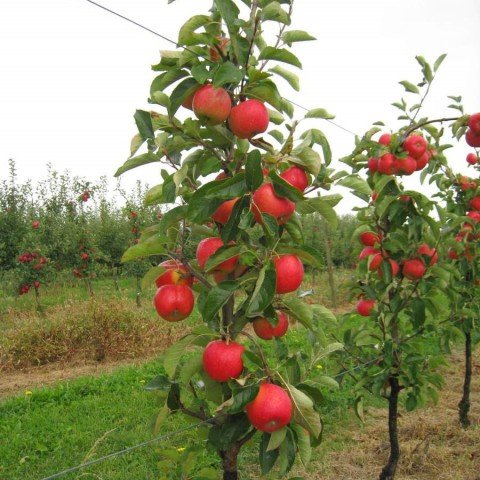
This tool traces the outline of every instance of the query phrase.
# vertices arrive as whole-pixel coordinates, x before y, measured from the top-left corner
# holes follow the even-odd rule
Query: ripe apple
[[[378,172],[388,175],[392,175],[396,173],[398,169],[397,159],[393,154],[388,153],[381,156],[378,162]]]
[[[469,204],[472,209],[476,211],[480,211],[480,196],[476,196],[471,200],[470,200]]]
[[[416,159],[416,166],[415,170],[418,171],[422,170],[428,163],[431,157],[431,155],[429,151],[424,151],[426,152]]]
[[[263,102],[255,99],[249,99],[232,108],[228,120],[229,127],[233,134],[242,139],[249,139],[260,133],[265,132],[268,127],[269,121],[269,114]]]
[[[373,174],[378,171],[378,165],[379,159],[374,157],[373,157],[369,159],[367,163],[367,167],[369,171],[369,173]]]
[[[203,122],[209,125],[216,125],[225,121],[229,116],[231,109],[231,100],[227,91],[222,88],[215,88],[210,83],[199,88],[195,93],[193,100],[193,110],[196,116]]]
[[[470,218],[476,223],[480,222],[480,212],[476,211],[471,211],[467,213],[467,216]]]
[[[305,170],[297,166],[292,166],[280,174],[283,179],[301,192],[303,193],[307,187],[309,183],[309,179]]]
[[[383,257],[381,253],[376,253],[378,254],[374,254],[370,260],[369,258],[369,269],[370,271],[374,271],[380,268],[381,263],[382,265]]]
[[[253,426],[258,430],[270,433],[274,432],[286,426],[291,421],[293,410],[292,402],[288,394],[281,387],[271,383],[264,383],[259,386],[259,391],[255,399],[246,406],[246,412],[249,419]]]
[[[295,210],[295,203],[286,198],[277,196],[271,183],[263,183],[254,193],[252,197],[252,212],[256,221],[262,225],[262,218],[261,213],[266,213],[271,215],[276,218],[279,225],[285,224],[291,217]]]
[[[406,203],[410,202],[411,198],[410,196],[406,195],[401,195],[399,198],[399,199],[402,203]]]
[[[245,349],[244,346],[232,341],[216,340],[209,343],[205,348],[203,355],[203,368],[209,377],[218,382],[226,382],[232,378],[238,378],[241,374],[244,368],[243,364],[242,355]]]
[[[475,113],[470,116],[468,121],[468,125],[471,131],[476,135],[480,135],[480,113]]]
[[[34,229],[38,229],[40,225],[40,222],[37,220],[36,220],[32,222],[32,228]]]
[[[381,253],[376,249],[372,247],[374,246],[368,246],[363,249],[362,250],[359,255],[359,260],[362,260],[372,255],[377,255],[375,254]]]
[[[389,146],[391,139],[391,134],[389,133],[385,133],[381,135],[378,141],[381,144],[385,146]]]
[[[410,175],[414,173],[416,171],[418,163],[413,157],[409,156],[406,157],[397,159],[399,172],[405,175]]]
[[[404,140],[403,145],[403,149],[409,153],[413,157],[416,159],[422,156],[425,152],[427,148],[427,142],[422,136],[415,134],[409,136]]]
[[[400,268],[398,264],[394,259],[390,258],[386,259],[383,259],[383,260],[378,269],[378,275],[381,279],[383,276],[381,266],[387,259],[390,264],[392,277],[396,277],[398,275],[399,271]]]
[[[274,265],[276,272],[276,293],[282,294],[292,292],[298,289],[302,282],[304,274],[304,270],[302,262],[296,255],[290,254],[286,254],[284,255],[276,256],[274,259]]]
[[[276,310],[278,322],[275,327],[271,324],[267,318],[261,317],[256,318],[253,322],[253,328],[257,336],[265,340],[270,340],[274,337],[282,337],[287,332],[289,324],[288,317],[284,312]]]
[[[416,258],[408,260],[404,261],[402,272],[405,277],[411,280],[417,280],[423,277],[424,273],[425,275],[426,268],[424,263],[421,259]]]
[[[466,141],[469,146],[477,148],[480,147],[480,134],[476,135],[473,131],[474,130],[468,130],[465,135]]]
[[[422,243],[418,249],[417,252],[418,254],[427,256],[431,259],[429,265],[432,266],[436,264],[438,260],[438,255],[436,249],[434,248],[429,247],[426,243]]]
[[[199,265],[201,269],[204,269],[206,263],[209,258],[220,248],[224,246],[223,241],[218,237],[210,237],[206,238],[199,242],[196,252],[196,257]],[[235,256],[226,260],[220,264],[214,269],[217,271],[221,271],[225,273],[230,273],[234,271],[238,261],[238,256]]]
[[[194,304],[194,296],[190,287],[186,285],[164,285],[158,289],[154,299],[154,305],[160,317],[169,322],[175,322],[183,320],[191,314]]]
[[[238,197],[233,199],[226,201],[219,206],[212,216],[212,219],[216,222],[220,224],[225,225],[228,221],[230,217],[234,207],[239,198]]]
[[[89,255],[86,253],[82,253],[81,255],[81,259],[85,261],[89,259]]]
[[[155,281],[157,288],[159,288],[164,285],[187,285],[191,287],[193,284],[193,277],[182,263],[176,260],[169,260],[162,262],[159,266],[166,269]]]
[[[40,288],[41,284],[39,281],[35,281],[34,283],[34,287],[37,291]]]
[[[226,56],[226,54],[228,47],[230,43],[230,39],[224,36],[217,36],[215,39],[217,45],[222,53],[223,56]],[[222,58],[218,50],[218,49],[213,46],[209,48],[209,52],[210,60],[213,62],[217,62],[221,60],[222,60]]]
[[[195,95],[198,90],[198,89],[196,90],[186,97],[182,103],[182,106],[187,109],[192,110],[193,110],[193,100]]]
[[[375,232],[368,231],[361,233],[359,237],[360,240],[363,245],[372,247],[376,244],[380,242],[380,240],[379,235],[374,233]]]
[[[362,299],[357,303],[356,308],[357,312],[362,316],[369,317],[375,305],[375,300],[367,299]]]
[[[473,153],[469,153],[466,158],[467,162],[471,165],[476,165],[480,160],[478,156],[477,158],[477,155]]]

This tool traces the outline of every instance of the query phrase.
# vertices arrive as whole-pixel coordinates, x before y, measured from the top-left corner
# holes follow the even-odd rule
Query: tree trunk
[[[382,470],[379,480],[392,480],[395,478],[395,474],[400,455],[400,450],[399,446],[397,425],[398,413],[398,400],[400,389],[397,377],[392,376],[390,379],[390,383],[391,389],[389,399],[388,426],[389,424],[390,455],[388,462]]]
[[[117,292],[121,291],[120,290],[118,283],[118,269],[117,267],[113,265],[112,268],[112,272],[114,287]]]
[[[223,480],[238,480],[237,460],[239,451],[239,447],[235,445],[228,450],[219,452],[222,459],[223,476]]]
[[[136,278],[136,303],[137,307],[141,307],[141,292],[142,294],[141,285],[141,279],[138,275]]]
[[[465,332],[465,372],[463,390],[463,396],[461,400],[458,405],[459,411],[459,415],[460,421],[463,427],[466,428],[471,424],[470,420],[468,416],[470,408],[470,394],[472,371],[472,345],[471,332]]]
[[[328,279],[331,292],[331,299],[333,307],[336,308],[337,306],[335,285],[333,271],[333,266],[331,254],[331,244],[329,239],[325,235],[325,246],[326,256],[328,271]]]
[[[40,300],[40,296],[38,288],[35,287],[35,296],[37,312],[40,317],[43,317],[43,309]]]

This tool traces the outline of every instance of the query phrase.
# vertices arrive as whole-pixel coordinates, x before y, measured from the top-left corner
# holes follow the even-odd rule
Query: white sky
[[[148,68],[159,60],[159,50],[173,48],[163,40],[99,9],[83,0],[3,0],[0,4],[0,48],[1,62],[0,85],[0,180],[7,175],[6,162],[10,157],[16,160],[21,178],[38,179],[45,175],[47,162],[51,162],[55,168],[91,178],[113,174],[128,156],[130,140],[136,130],[132,115],[136,108],[149,108],[146,101],[151,81],[155,74]],[[480,0],[331,0],[327,1],[297,0],[291,28],[308,30],[319,41],[298,44],[294,51],[303,63],[301,90],[298,94],[282,83],[281,91],[285,96],[309,108],[322,107],[337,115],[337,122],[358,133],[363,133],[374,121],[382,119],[394,127],[397,113],[389,104],[401,97],[403,89],[397,82],[404,79],[417,80],[420,76],[414,56],[420,53],[432,62],[442,53],[447,53],[425,112],[438,117],[448,113],[446,95],[463,95],[467,112],[480,111]],[[212,0],[179,0],[168,6],[166,0],[100,0],[103,4],[150,27],[168,37],[175,39],[179,28],[188,17],[208,10]],[[328,134],[336,159],[350,152],[354,137],[320,120],[310,123]],[[138,178],[155,185],[159,166],[146,166],[124,174],[124,184],[128,186]],[[465,158],[468,148],[461,145],[452,156],[452,166],[467,172]],[[341,203],[340,212],[349,212],[352,198]],[[416,183],[414,178],[408,180],[413,187]]]

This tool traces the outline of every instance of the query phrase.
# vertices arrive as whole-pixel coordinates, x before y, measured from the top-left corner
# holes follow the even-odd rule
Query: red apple
[[[378,171],[378,165],[379,159],[374,157],[373,157],[369,159],[367,163],[367,167],[370,173],[373,174]]]
[[[359,255],[359,260],[362,260],[372,255],[376,255],[376,254],[380,253],[379,250],[376,249],[371,246],[368,246],[363,249],[362,250]]]
[[[477,148],[480,147],[480,134],[475,134],[472,130],[468,130],[465,135],[466,141],[469,146]]]
[[[399,198],[400,201],[404,203],[406,203],[410,202],[411,198],[410,196],[406,195],[401,195]]]
[[[159,266],[164,268],[167,270],[159,276],[155,281],[157,288],[159,288],[164,285],[186,285],[191,287],[193,284],[193,277],[188,271],[186,267],[180,262],[176,260],[169,260],[162,262]]]
[[[383,257],[381,253],[376,253],[378,254],[373,255],[369,262],[369,269],[370,271],[374,271],[380,268],[381,263],[382,265]]]
[[[414,134],[407,137],[403,143],[403,149],[409,153],[413,157],[416,159],[422,156],[425,152],[427,148],[427,143],[425,139],[421,136],[416,134]]]
[[[89,259],[89,255],[86,253],[82,253],[81,255],[81,259],[85,261]]]
[[[193,110],[196,116],[203,122],[209,125],[216,125],[225,121],[229,116],[231,109],[231,100],[227,91],[222,88],[215,88],[210,83],[199,88],[196,92],[193,99]]]
[[[416,159],[416,166],[415,170],[418,171],[422,170],[428,163],[431,157],[430,153],[427,150],[426,152]]]
[[[429,265],[432,266],[436,264],[438,260],[438,256],[437,252],[435,248],[430,248],[426,243],[422,243],[418,249],[417,252],[418,254],[427,256],[431,259]]]
[[[398,165],[397,160],[395,156],[389,153],[382,155],[378,162],[378,172],[388,175],[393,175],[397,170]]]
[[[224,36],[218,36],[214,39],[216,40],[216,44],[222,53],[223,56],[226,56],[226,54],[228,47],[230,43],[230,39]],[[222,60],[222,58],[218,50],[218,49],[213,46],[209,48],[209,52],[210,60],[213,62],[217,62],[221,60]]]
[[[295,210],[295,203],[286,198],[277,196],[271,183],[263,183],[255,192],[252,197],[252,212],[257,222],[261,224],[262,222],[262,218],[261,213],[266,213],[271,215],[276,218],[279,225],[285,224],[291,217]]]
[[[34,287],[37,291],[40,288],[41,284],[39,281],[35,281],[34,283]]]
[[[154,299],[154,305],[160,317],[169,322],[175,322],[180,321],[188,317],[192,312],[194,304],[194,296],[190,287],[186,285],[164,285],[158,289]]]
[[[381,144],[385,146],[389,146],[391,140],[391,136],[393,136],[389,133],[385,133],[381,135],[378,141]]]
[[[480,211],[480,196],[477,196],[470,200],[469,204],[472,209],[478,211]]]
[[[225,225],[228,221],[230,217],[234,207],[239,198],[238,197],[233,199],[226,201],[219,206],[212,216],[212,219],[216,222],[220,224]]]
[[[375,305],[375,300],[367,299],[361,299],[357,304],[356,309],[359,314],[366,317],[370,316],[371,312],[373,309]]]
[[[468,121],[468,125],[471,131],[476,135],[480,135],[480,113],[475,113],[470,116]]]
[[[211,237],[201,240],[197,247],[196,253],[196,257],[199,265],[201,269],[204,269],[207,261],[218,249],[224,246],[223,241],[218,237]],[[235,256],[226,260],[220,264],[215,268],[216,271],[220,271],[226,273],[230,273],[234,271],[238,261],[238,256]]]
[[[228,120],[228,124],[231,131],[238,137],[242,139],[249,139],[260,133],[265,132],[268,127],[269,121],[269,115],[265,106],[261,101],[253,99],[249,99],[232,108]]]
[[[359,238],[361,242],[363,245],[372,247],[376,244],[380,242],[380,240],[379,235],[374,233],[375,232],[368,231],[360,234]]]
[[[276,272],[276,293],[282,294],[292,292],[298,289],[302,282],[304,274],[304,269],[301,260],[296,255],[288,254],[277,256],[274,259],[274,264]]]
[[[405,277],[411,280],[417,280],[421,278],[425,274],[426,268],[424,263],[421,259],[415,258],[416,259],[411,259],[404,262],[402,272]]]
[[[203,353],[203,368],[209,377],[218,382],[226,382],[232,378],[238,378],[241,374],[244,368],[243,364],[242,355],[245,349],[244,346],[232,341],[216,340],[209,343],[206,347]]]
[[[260,385],[258,393],[254,400],[246,406],[246,412],[249,419],[253,426],[258,430],[270,433],[274,432],[286,426],[291,421],[293,410],[292,402],[288,394],[281,387],[271,383],[264,383]]]
[[[471,211],[467,213],[467,216],[470,218],[476,223],[480,222],[480,212],[476,211]]]
[[[471,165],[476,165],[480,160],[478,156],[477,158],[477,155],[473,153],[469,153],[466,158],[467,162]]]
[[[192,110],[193,110],[193,100],[195,95],[198,90],[198,89],[196,90],[186,97],[182,103],[182,106],[187,109]]]
[[[396,277],[398,275],[400,267],[399,266],[397,262],[391,258],[387,258],[389,259],[384,259],[383,260],[378,269],[378,275],[381,279],[383,277],[382,272],[381,266],[384,262],[388,260],[390,264],[392,277]]]
[[[406,157],[397,159],[399,172],[405,175],[410,175],[414,173],[416,171],[418,163],[413,157],[409,156]]]
[[[257,336],[265,340],[270,340],[274,337],[282,337],[287,332],[289,324],[288,317],[284,312],[276,310],[278,322],[275,327],[271,324],[267,318],[262,317],[256,318],[253,322],[253,328]]]
[[[32,228],[34,229],[38,229],[40,225],[40,222],[37,220],[36,220],[32,222]]]
[[[304,169],[297,166],[292,166],[286,170],[280,175],[284,180],[303,193],[309,184],[309,180],[307,174]]]

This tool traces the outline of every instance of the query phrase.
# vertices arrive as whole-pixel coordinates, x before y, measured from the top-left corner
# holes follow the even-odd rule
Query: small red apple
[[[468,125],[471,131],[476,135],[480,135],[480,113],[475,113],[470,116],[468,121]]]
[[[224,340],[216,340],[209,343],[205,348],[203,355],[203,368],[209,377],[218,382],[226,382],[232,378],[238,378],[241,374],[244,368],[243,364],[242,355],[245,349],[244,346],[232,341],[228,342]]]
[[[260,385],[258,394],[253,401],[246,406],[246,412],[249,419],[253,426],[258,430],[271,433],[276,431],[284,427],[291,421],[293,410],[292,402],[288,394],[281,387],[271,383],[264,383]]]
[[[251,99],[243,102],[232,108],[228,120],[228,124],[231,131],[238,137],[242,139],[249,139],[260,133],[265,132],[268,127],[269,121],[269,115],[265,106],[260,100]]]
[[[287,254],[283,255],[277,256],[274,259],[274,265],[276,272],[276,293],[283,294],[292,292],[298,289],[303,281],[304,271],[303,264],[298,256],[291,254]]]
[[[40,225],[40,222],[37,220],[36,220],[32,222],[32,228],[34,229],[38,229]]]
[[[471,200],[470,200],[469,204],[472,209],[472,210],[479,211],[480,211],[480,196],[476,196]]]
[[[194,296],[190,287],[186,285],[164,285],[158,289],[154,299],[154,305],[160,317],[169,322],[175,322],[180,321],[188,317],[192,312],[194,304]]]
[[[359,237],[360,240],[363,245],[372,247],[379,243],[380,241],[379,235],[374,233],[375,232],[367,231],[366,232],[362,232]]]
[[[41,284],[39,281],[35,281],[34,283],[34,287],[37,291],[40,288]]]
[[[167,270],[159,276],[155,281],[157,288],[159,288],[164,285],[186,285],[191,287],[193,284],[193,277],[182,263],[176,260],[169,260],[162,262],[159,266],[164,268]]]
[[[359,260],[362,260],[372,255],[377,255],[375,254],[381,253],[376,249],[372,247],[374,246],[368,246],[363,249],[362,250],[359,255]]]
[[[369,269],[370,271],[374,271],[379,269],[383,261],[383,257],[381,253],[379,253],[372,255],[370,260],[369,258]]]
[[[367,167],[369,171],[369,173],[373,174],[378,171],[378,165],[379,159],[374,157],[373,157],[369,159],[367,163]]]
[[[436,249],[434,248],[429,247],[426,243],[422,243],[416,252],[420,255],[424,255],[429,257],[430,261],[429,265],[432,266],[436,264],[438,260],[438,255]]]
[[[399,198],[400,201],[404,203],[406,203],[410,202],[411,198],[410,196],[406,195],[401,195]]]
[[[371,194],[371,202],[372,204],[375,203],[378,197],[378,193],[374,191]]]
[[[256,318],[253,322],[253,328],[257,336],[265,340],[270,340],[275,337],[282,337],[287,332],[289,324],[288,317],[284,312],[276,310],[278,322],[275,327],[271,324],[267,318],[263,317]]]
[[[222,88],[215,88],[210,83],[199,88],[195,93],[193,100],[193,110],[196,116],[203,122],[209,125],[216,125],[225,121],[229,116],[231,109],[231,100],[227,91]]]
[[[398,169],[397,158],[393,155],[389,153],[382,155],[378,162],[378,172],[387,175],[392,175],[396,173]]]
[[[367,299],[362,299],[357,303],[356,308],[357,312],[362,316],[369,317],[375,305],[375,300]]]
[[[467,216],[470,218],[476,223],[480,222],[480,212],[478,211],[471,211],[467,213]]]
[[[224,226],[228,221],[230,217],[234,207],[239,198],[233,198],[235,199],[228,200],[221,204],[217,209],[212,215],[212,219],[216,222]]]
[[[385,133],[381,135],[378,141],[381,144],[385,146],[389,146],[391,140],[391,136],[393,136],[389,133]]]
[[[472,130],[468,130],[465,135],[466,141],[469,146],[476,148],[480,147],[480,134],[475,134]]]
[[[403,265],[402,272],[405,277],[411,280],[417,280],[423,277],[425,273],[426,269],[424,262],[421,259],[416,258],[405,261]]]
[[[81,197],[81,198],[84,203],[88,201],[90,197],[90,196],[89,192],[84,192]]]
[[[416,159],[422,156],[425,152],[427,148],[427,143],[425,139],[421,136],[416,134],[414,134],[407,137],[403,143],[403,149],[409,153],[413,157]]]
[[[426,152],[416,159],[416,166],[415,170],[418,171],[419,171],[426,167],[431,157],[431,156],[428,150]]]
[[[81,259],[85,261],[89,259],[89,255],[86,253],[82,253],[81,255]]]
[[[263,223],[261,213],[266,213],[271,215],[276,218],[279,225],[285,224],[291,217],[295,210],[295,203],[286,198],[277,196],[271,183],[263,183],[254,193],[252,197],[252,212],[256,221],[261,224]]]
[[[390,264],[392,277],[396,277],[398,275],[399,271],[400,268],[398,264],[394,259],[390,258],[386,259],[383,259],[383,260],[378,269],[378,275],[381,279],[383,276],[381,266],[381,265],[388,260]]]
[[[210,237],[206,238],[199,242],[196,252],[196,257],[199,265],[201,269],[204,269],[207,261],[218,249],[224,246],[223,241],[218,237]],[[220,271],[227,273],[233,272],[237,264],[238,260],[238,256],[235,256],[226,260],[216,267],[215,270]]]
[[[467,162],[471,165],[475,165],[480,162],[480,158],[475,154],[473,153],[469,153],[466,158]]]
[[[397,159],[399,172],[405,175],[410,175],[414,173],[416,171],[418,163],[413,157],[409,156],[406,157]]]
[[[303,193],[309,184],[309,180],[307,174],[304,169],[297,166],[292,166],[286,170],[280,175],[284,180]]]

